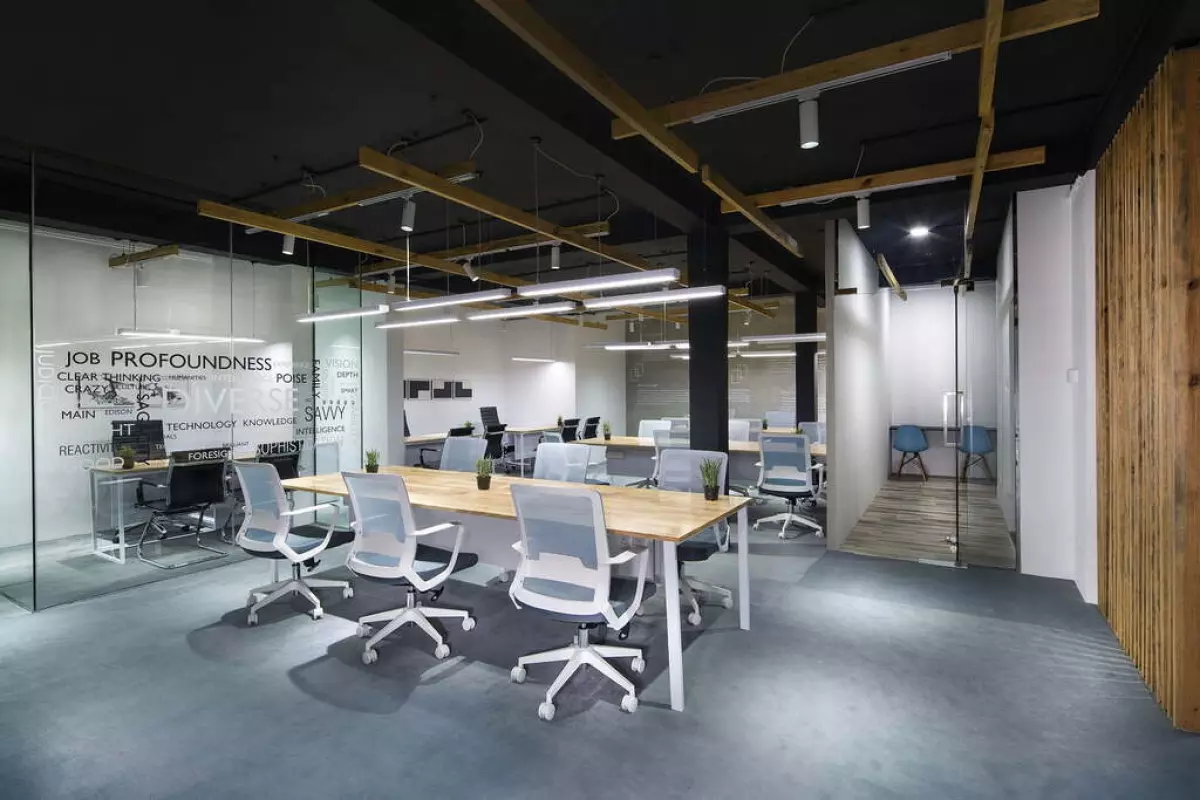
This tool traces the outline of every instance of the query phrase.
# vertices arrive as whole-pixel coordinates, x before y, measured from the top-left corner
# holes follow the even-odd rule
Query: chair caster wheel
[[[351,599],[354,595],[354,591],[352,587],[347,587],[343,589],[342,594],[343,599]]]
[[[527,678],[527,672],[526,668],[518,665],[510,670],[510,682],[518,684],[523,684]]]
[[[638,699],[635,695],[630,694],[623,697],[621,701],[621,709],[628,713],[634,713],[637,709],[639,704]]]
[[[247,617],[247,622],[248,626],[256,626],[258,623],[258,615],[254,612],[250,612]]]
[[[433,653],[435,658],[441,660],[447,658],[450,653],[450,649],[448,645],[443,642],[436,647]]]
[[[364,624],[360,624],[357,630],[357,634],[359,638],[367,638],[372,635],[372,630],[369,626]]]
[[[365,649],[362,654],[362,662],[366,665],[374,664],[378,659],[378,654],[377,650],[371,649]]]
[[[430,596],[430,602],[435,603],[439,601],[442,594],[442,589],[436,589]]]
[[[553,720],[555,715],[555,705],[550,702],[542,702],[538,708],[538,718],[548,722]]]
[[[321,619],[323,616],[323,611],[320,607],[312,609],[309,613],[314,621]]]
[[[474,629],[476,625],[476,620],[472,617],[468,616],[463,619],[461,624],[464,631],[469,631]]]
[[[645,659],[641,657],[636,657],[631,661],[630,666],[631,671],[636,674],[640,674],[644,672],[646,665]]]
[[[699,612],[691,611],[687,616],[687,620],[691,625],[696,626],[700,625],[702,621],[702,617]]]
[[[639,617],[643,617],[646,613],[644,605],[639,605],[635,612],[635,616]]]
[[[626,628],[621,629],[618,633],[617,637],[619,641],[623,641],[627,640],[629,636],[630,630],[629,626],[624,627]]]
[[[753,524],[753,528],[755,531],[759,530],[759,526],[760,527],[758,522],[756,522]]]
[[[721,600],[721,604],[723,608],[727,609],[731,609],[733,606],[733,598],[730,596],[723,596]]]

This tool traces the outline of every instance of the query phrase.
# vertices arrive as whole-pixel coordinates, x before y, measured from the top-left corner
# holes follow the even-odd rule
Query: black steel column
[[[723,297],[691,301],[688,308],[689,364],[689,384],[690,443],[693,449],[726,451],[728,446],[728,297]],[[709,285],[726,285],[729,269],[729,237],[723,228],[710,224],[703,229],[689,233],[687,240],[688,285],[694,287]]]
[[[815,371],[815,355],[819,347],[819,343],[796,343],[795,381],[796,415],[796,422],[817,421],[817,401]],[[811,333],[817,331],[817,302],[811,293],[796,293],[794,297],[794,333]]]

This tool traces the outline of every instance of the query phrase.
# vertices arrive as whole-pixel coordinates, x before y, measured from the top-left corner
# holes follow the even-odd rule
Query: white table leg
[[[677,545],[673,542],[662,542],[663,560],[663,576],[665,584],[665,595],[664,600],[666,605],[668,640],[668,661],[671,708],[675,711],[683,712],[685,705],[683,675],[683,665],[678,566],[677,559]]]
[[[749,609],[749,576],[748,513],[747,508],[744,504],[737,513],[737,522],[738,598],[740,628],[744,630],[750,630]]]

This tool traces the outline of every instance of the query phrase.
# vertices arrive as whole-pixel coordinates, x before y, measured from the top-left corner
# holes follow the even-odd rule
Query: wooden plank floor
[[[954,552],[945,539],[954,535],[956,509],[954,480],[934,478],[925,483],[915,479],[891,480],[885,483],[842,546],[843,550],[860,554],[908,560],[954,561]],[[994,486],[972,483],[966,493],[966,527],[959,533],[963,564],[1012,569],[1016,568],[1016,553],[1001,510],[996,499]]]

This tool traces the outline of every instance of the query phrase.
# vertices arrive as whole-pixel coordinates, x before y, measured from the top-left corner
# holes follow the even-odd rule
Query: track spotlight
[[[414,229],[415,219],[415,202],[410,199],[405,201],[402,212],[402,219],[400,227],[403,232],[408,233],[412,233]]]
[[[550,266],[551,270],[559,270],[561,266],[561,244],[555,243],[551,249],[551,255]]]
[[[818,103],[815,99],[801,101],[799,117],[800,125],[800,145],[802,149],[812,149],[819,146]]]
[[[857,199],[857,228],[860,230],[869,229],[871,224],[870,219],[870,205],[868,196],[864,196]]]
[[[295,244],[295,236],[292,234],[283,234],[282,253],[289,256],[294,254]]]
[[[473,282],[479,282],[479,277],[469,260],[463,263],[466,276]]]

